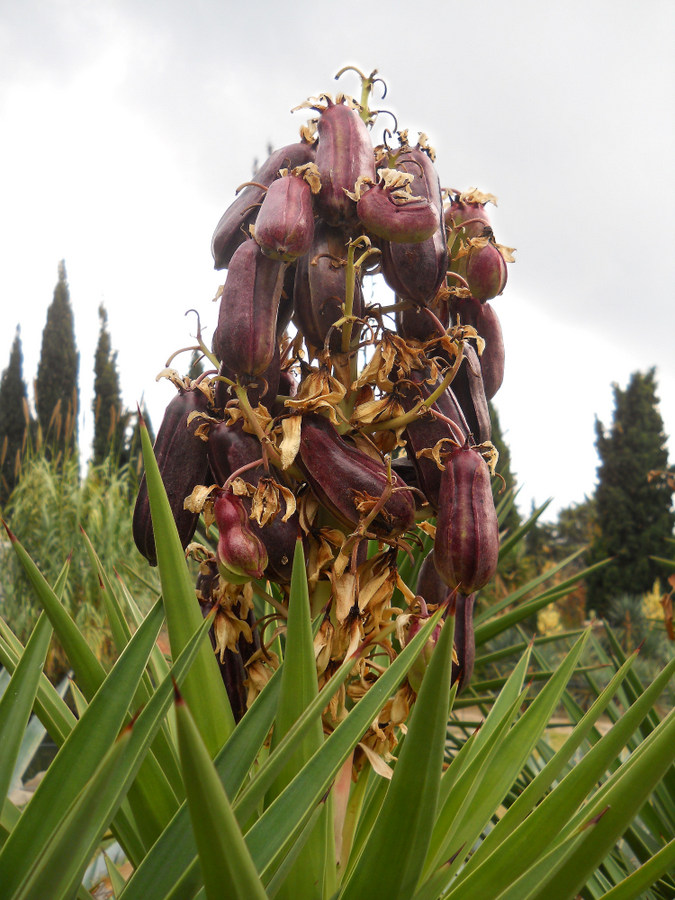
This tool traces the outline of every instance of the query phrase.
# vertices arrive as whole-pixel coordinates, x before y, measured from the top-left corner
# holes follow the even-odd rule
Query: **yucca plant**
[[[495,508],[491,478],[496,462],[488,404],[502,380],[504,357],[499,321],[488,301],[503,290],[510,251],[496,243],[484,209],[490,195],[442,190],[425,136],[412,147],[404,130],[372,147],[374,73],[362,77],[361,101],[324,95],[305,103],[319,115],[297,142],[274,153],[221,218],[213,241],[216,266],[228,269],[211,348],[197,331],[198,351],[214,365],[192,380],[165,369],[178,392],[167,408],[154,448],[141,426],[145,472],[134,511],[134,543],[159,574],[160,598],[145,616],[122,578],[112,576],[85,536],[85,548],[119,656],[107,673],[62,601],[71,579],[68,559],[56,578],[45,579],[9,526],[7,536],[45,611],[25,647],[3,623],[0,660],[14,674],[0,706],[4,797],[32,708],[61,749],[23,812],[6,800],[0,819],[0,884],[7,898],[82,897],[84,871],[108,834],[115,837],[132,869],[127,879],[110,863],[113,895],[132,898],[250,897],[310,898],[571,897],[601,886],[611,863],[639,883],[654,883],[672,862],[672,714],[653,722],[655,701],[672,675],[671,665],[623,711],[615,700],[635,658],[624,661],[560,747],[551,747],[545,735],[573,677],[594,676],[582,658],[590,633],[577,633],[555,669],[541,662],[537,642],[500,638],[570,589],[582,576],[562,577],[564,563],[477,608],[481,590],[537,518],[499,539],[509,500]],[[40,674],[53,629],[74,671],[74,713]],[[619,839],[650,829],[657,862],[611,855]],[[395,295],[391,306],[364,302],[363,282],[378,267]],[[615,701],[621,714],[612,730],[597,739],[593,727]],[[170,657],[158,651],[157,634],[165,622]],[[461,707],[473,707],[477,728],[460,717]],[[658,818],[648,815],[653,791],[659,794]]]
[[[5,799],[1,820],[0,881],[4,898],[83,897],[82,876],[105,834],[115,834],[134,870],[126,882],[112,863],[109,868],[114,897],[281,896],[293,890],[301,897],[575,897],[666,897],[669,883],[663,879],[675,860],[672,751],[675,723],[672,711],[660,721],[654,705],[675,671],[673,662],[645,689],[630,675],[635,656],[616,659],[615,674],[585,713],[571,706],[566,687],[581,659],[589,634],[578,637],[563,662],[531,701],[526,683],[534,647],[527,647],[492,702],[484,704],[481,729],[464,729],[452,716],[451,660],[452,616],[442,629],[388,779],[366,765],[352,778],[351,755],[369,726],[401,682],[440,621],[441,610],[427,622],[326,740],[320,715],[355,663],[349,658],[318,693],[311,621],[301,547],[294,563],[285,645],[280,667],[235,727],[213,653],[204,641],[209,625],[195,608],[192,580],[150,449],[145,446],[163,600],[143,619],[121,580],[113,584],[90,546],[92,565],[100,574],[120,657],[107,675],[58,599],[68,579],[67,563],[52,589],[15,538],[11,541],[46,611],[24,649],[3,621],[0,654],[13,679],[0,702],[0,779],[6,797],[29,713],[34,710],[61,749],[23,812]],[[40,672],[53,628],[66,648],[75,673],[76,715]],[[562,701],[578,722],[556,752],[543,739],[549,720]],[[175,661],[170,665],[155,645],[165,612]],[[610,731],[595,731],[604,714],[614,721]],[[266,739],[282,723],[272,746]]]

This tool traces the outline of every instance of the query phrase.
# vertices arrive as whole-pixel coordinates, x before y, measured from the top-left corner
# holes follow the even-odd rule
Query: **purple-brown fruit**
[[[277,343],[272,361],[262,374],[250,379],[240,375],[239,380],[242,386],[246,387],[248,399],[252,407],[256,407],[261,402],[268,408],[275,402],[278,391],[281,372],[280,367],[280,351]],[[227,402],[235,397],[234,390],[225,382],[216,380],[214,394],[214,404],[216,408],[222,409],[226,406]],[[218,374],[236,382],[238,376],[222,362]]]
[[[424,342],[440,336],[441,332],[446,330],[450,323],[450,318],[448,304],[444,299],[439,298],[438,302],[432,301],[424,306],[412,306],[402,310],[397,310],[395,315],[397,333],[406,340],[413,340]]]
[[[473,239],[465,262],[464,275],[474,299],[484,302],[493,298],[502,293],[506,285],[508,275],[506,261],[502,252],[495,240],[491,229],[486,229],[487,233],[483,237]]]
[[[446,208],[444,214],[445,222],[449,231],[449,247],[453,249],[458,238],[466,240],[483,235],[485,227],[490,225],[490,220],[485,208],[485,203],[477,202],[468,202],[456,196]]]
[[[356,526],[367,513],[356,508],[359,502],[381,497],[388,488],[386,466],[347,443],[327,420],[317,415],[303,416],[299,456],[299,462],[310,486],[322,504],[339,520],[348,527]],[[383,537],[395,537],[413,526],[415,506],[413,497],[403,481],[392,471],[391,477],[394,490],[368,527],[369,531]]]
[[[314,144],[301,141],[275,150],[253,177],[254,184],[250,184],[242,189],[221,218],[215,230],[212,241],[212,252],[216,269],[227,268],[235,251],[249,236],[249,226],[255,221],[261,202],[265,195],[265,189],[276,179],[281,168],[299,166],[313,161],[315,152]]]
[[[312,246],[309,253],[297,261],[294,291],[294,323],[303,334],[308,346],[318,351],[322,349],[332,325],[343,317],[346,289],[347,242],[343,231],[329,226],[322,222],[317,222]],[[363,316],[363,299],[361,283],[358,276],[355,280],[354,296],[352,312],[357,317]],[[336,354],[341,351],[342,331],[338,328],[334,328],[329,339],[329,349]],[[357,337],[358,329],[354,326],[352,336]]]
[[[408,425],[403,433],[408,457],[416,468],[418,485],[435,511],[438,507],[442,473],[434,459],[424,456],[417,456],[420,451],[432,448],[440,441],[446,439],[443,449],[447,450],[453,445],[448,442],[463,443],[466,439],[470,429],[452,391],[449,387],[433,405],[433,409],[440,412],[454,423],[454,427],[444,420],[436,417],[429,412]],[[429,371],[413,370],[408,377],[408,382],[399,382],[398,391],[403,408],[407,411],[413,408],[417,401],[429,397],[438,384],[429,385],[426,381]]]
[[[438,606],[444,602],[448,595],[449,591],[448,587],[438,573],[434,561],[434,552],[432,548],[425,557],[419,571],[416,588],[416,594],[422,597],[428,606]]]
[[[217,556],[219,573],[228,582],[234,584],[242,584],[254,579],[261,578],[268,563],[267,552],[261,540],[252,530],[246,508],[241,497],[236,496],[230,491],[220,491],[217,496],[213,508],[216,523],[219,533]]]
[[[216,483],[222,486],[234,472],[247,465],[261,459],[262,453],[260,443],[257,437],[244,431],[240,420],[232,424],[222,421],[211,426],[208,437],[207,450],[210,468]],[[247,471],[243,476],[245,481],[255,485],[264,473],[264,468],[262,464],[258,467]]]
[[[476,351],[470,343],[464,343],[464,359],[452,383],[453,392],[464,414],[471,433],[477,443],[483,443],[491,440],[491,423],[488,403],[484,386],[480,360]]]
[[[277,315],[284,282],[285,263],[266,257],[255,240],[248,240],[238,248],[232,258],[220,302],[218,322],[213,338],[213,351],[220,361],[232,372],[250,378],[261,374],[272,364],[277,344],[276,329]]]
[[[188,416],[194,412],[209,413],[207,397],[198,387],[188,390],[180,390],[167,406],[154,444],[154,451],[162,479],[183,548],[187,547],[194,534],[199,516],[184,507],[184,501],[192,492],[197,485],[205,483],[208,479],[209,468],[206,443],[194,433],[200,423],[198,417],[188,424]],[[134,510],[132,527],[134,540],[139,551],[153,567],[157,564],[157,559],[146,480],[143,474]]]
[[[382,259],[382,273],[386,282],[401,299],[410,301],[421,306],[432,303],[445,279],[447,270],[448,255],[444,232],[438,229],[433,236],[419,243],[395,243],[383,241],[381,245]]]
[[[473,622],[473,615],[475,600],[474,593],[467,596],[458,592],[455,603],[455,615],[454,646],[458,662],[452,664],[452,683],[458,682],[458,694],[462,691],[470,681],[473,671],[475,656],[475,640]]]
[[[326,97],[327,106],[321,112],[317,127],[319,140],[315,160],[321,179],[321,188],[315,199],[316,208],[320,216],[331,225],[336,226],[355,223],[357,219],[355,203],[344,191],[353,192],[358,179],[365,176],[375,181],[374,151],[368,129],[356,110],[343,103],[335,103]]]
[[[489,302],[481,303],[470,298],[466,300],[452,300],[452,309],[455,321],[474,326],[477,332],[485,341],[485,346],[480,357],[480,364],[483,380],[486,399],[491,400],[500,388],[503,381],[505,362],[505,350],[502,330],[500,322],[496,312]]]
[[[359,219],[368,232],[389,241],[401,243],[418,243],[431,237],[438,227],[439,223],[437,210],[426,197],[413,195],[410,191],[402,188],[396,178],[400,173],[390,169],[380,169],[377,183],[358,187],[357,214]]]
[[[208,452],[211,470],[217,483],[223,485],[235,471],[261,458],[262,451],[257,437],[244,431],[240,420],[230,425],[223,421],[212,426],[209,431]],[[293,554],[298,531],[299,516],[295,511],[286,522],[282,521],[287,509],[283,508],[278,515],[264,526],[260,526],[255,520],[249,520],[249,526],[266,548],[268,560],[264,574],[278,583],[288,583],[291,573]],[[241,476],[245,482],[257,486],[259,481],[266,473],[262,464],[246,471]],[[250,516],[252,504],[250,498],[244,496],[243,501],[247,516]]]
[[[260,208],[255,224],[254,238],[267,256],[288,263],[307,253],[311,245],[314,229],[314,216],[310,184],[299,174],[288,172],[271,183]]]
[[[496,571],[499,552],[499,532],[488,466],[478,451],[468,445],[450,452],[442,478],[434,548],[434,559],[438,573],[449,587],[468,595],[484,587]]]

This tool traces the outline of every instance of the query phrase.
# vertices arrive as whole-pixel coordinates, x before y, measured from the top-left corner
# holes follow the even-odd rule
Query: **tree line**
[[[80,358],[76,343],[74,319],[69,290],[65,262],[58,264],[58,277],[44,327],[32,405],[24,376],[21,332],[18,324],[10,352],[9,361],[0,378],[0,507],[4,507],[20,478],[22,462],[28,452],[38,450],[49,458],[59,458],[79,453],[78,434],[78,418],[80,410],[79,374]],[[94,358],[94,430],[91,459],[97,465],[110,457],[120,468],[137,457],[139,449],[137,414],[125,408],[122,400],[116,352],[112,349],[106,310],[102,304],[99,308],[99,336]]]
[[[659,412],[655,369],[633,373],[625,389],[614,383],[614,414],[608,427],[596,420],[596,445],[599,461],[595,494],[560,512],[556,522],[531,526],[524,545],[535,569],[561,560],[577,549],[583,549],[578,565],[598,565],[584,580],[582,606],[606,617],[616,597],[644,595],[664,573],[663,560],[674,557],[672,492],[675,485],[675,474],[670,471],[662,418]],[[24,376],[20,328],[16,331],[8,364],[0,379],[0,508],[5,506],[20,477],[22,459],[31,447],[52,458],[78,453],[79,361],[65,263],[59,262],[58,278],[42,335],[41,352],[37,371],[34,404],[31,408]],[[110,459],[120,468],[139,459],[138,415],[123,407],[116,354],[112,347],[105,307],[99,306],[99,335],[94,360],[94,430],[91,459],[95,465]],[[493,440],[500,454],[495,490],[506,502],[503,526],[510,534],[522,526],[523,520],[513,499],[517,492],[517,479],[512,471],[510,451],[501,431],[497,409],[492,408]],[[193,357],[190,375],[195,378],[200,368]],[[611,558],[612,565],[601,564]]]

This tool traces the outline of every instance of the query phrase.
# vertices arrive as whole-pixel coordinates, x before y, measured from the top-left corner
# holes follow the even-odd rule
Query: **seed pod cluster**
[[[397,551],[415,546],[418,523],[437,518],[433,557],[417,590],[430,612],[447,601],[456,611],[457,680],[463,688],[473,669],[473,596],[495,573],[499,541],[489,466],[493,459],[488,402],[500,387],[504,372],[504,340],[491,300],[505,288],[508,251],[496,243],[485,209],[489,195],[442,189],[433,151],[422,133],[413,145],[405,131],[376,143],[377,115],[341,94],[309,99],[303,106],[316,116],[301,130],[301,140],[275,151],[222,215],[211,243],[216,269],[227,269],[210,348],[199,338],[199,349],[212,365],[198,385],[183,386],[167,410],[155,447],[184,546],[192,540],[200,511],[205,524],[196,553],[203,574],[200,599],[219,605],[219,630],[211,638],[229,663],[226,682],[240,715],[245,684],[250,702],[273,665],[262,631],[249,641],[251,627],[275,614],[260,604],[273,593],[278,613],[288,598],[293,553],[298,539],[303,541],[313,611],[323,610],[325,620],[315,639],[318,677],[325,680],[361,640],[375,638],[393,615]],[[142,486],[133,527],[139,549],[154,563],[146,498]],[[340,703],[350,704],[375,676],[363,655]],[[240,666],[233,664],[241,635],[260,650]],[[338,707],[325,715],[327,729],[341,718]],[[385,634],[381,639],[392,656],[397,648]],[[410,684],[397,697],[407,709]],[[364,99],[377,81],[364,78]],[[391,300],[380,299],[388,286]]]

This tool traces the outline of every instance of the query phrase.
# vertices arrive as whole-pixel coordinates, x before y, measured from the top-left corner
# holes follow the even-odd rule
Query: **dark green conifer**
[[[18,325],[12,346],[8,366],[3,372],[0,381],[0,505],[4,506],[18,479],[21,453],[24,447],[30,423],[30,418],[27,400],[27,390],[23,377],[23,358],[20,331]]]
[[[128,417],[122,406],[119,378],[116,362],[117,353],[112,351],[110,335],[107,326],[107,313],[102,303],[99,308],[100,329],[94,364],[94,397],[93,402],[94,422],[93,459],[94,463],[101,463],[110,455],[120,463],[124,450],[124,435]]]
[[[614,561],[588,576],[588,608],[604,616],[616,598],[622,595],[638,595],[649,591],[663,571],[652,557],[672,557],[673,515],[671,490],[664,479],[650,477],[650,472],[667,469],[668,463],[666,440],[656,394],[655,370],[633,373],[625,390],[613,385],[615,407],[611,429],[596,420],[596,444],[600,461],[595,499],[596,535],[589,556],[592,563],[612,556]]]
[[[75,451],[77,447],[79,400],[78,376],[79,368],[79,354],[75,344],[74,321],[66,275],[65,263],[62,259],[58,267],[58,279],[53,298],[47,313],[47,320],[42,336],[42,343],[36,383],[36,407],[38,420],[47,452]]]

